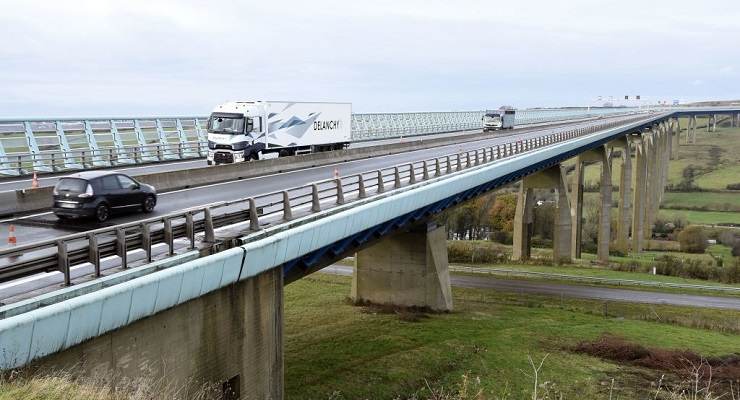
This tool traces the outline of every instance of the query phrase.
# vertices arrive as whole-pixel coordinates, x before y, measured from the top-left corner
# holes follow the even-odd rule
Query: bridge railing
[[[140,117],[0,119],[0,176],[20,176],[35,172],[46,173],[193,158],[201,158],[207,156],[207,134],[205,129],[207,117]],[[480,129],[483,111],[467,111],[463,112],[436,112],[352,114],[352,141],[362,141]],[[629,113],[636,110],[623,108],[607,109],[538,109],[517,111],[516,124],[523,125]]]
[[[213,245],[217,240],[217,228],[247,223],[250,231],[259,231],[266,221],[278,223],[313,214],[325,209],[433,179],[443,179],[449,175],[599,131],[635,121],[643,117],[634,117],[588,125],[533,138],[518,140],[415,162],[404,163],[387,168],[325,180],[258,196],[214,203],[140,221],[117,225],[7,249],[0,251],[0,282],[38,273],[60,271],[67,286],[72,282],[71,266],[93,264],[95,277],[101,276],[101,258],[116,256],[121,269],[129,268],[133,262],[150,263],[156,256],[162,258],[174,255],[179,248],[195,249],[198,242]]]

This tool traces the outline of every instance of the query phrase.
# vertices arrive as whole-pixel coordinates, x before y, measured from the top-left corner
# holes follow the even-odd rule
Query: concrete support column
[[[35,363],[38,367],[66,371],[79,376],[110,377],[112,385],[140,380],[152,383],[165,382],[172,387],[185,389],[205,383],[211,383],[224,390],[223,398],[230,399],[280,400],[284,398],[283,383],[283,281],[282,268],[278,267],[255,276],[217,290],[82,343],[67,350],[48,356]],[[148,291],[142,291],[142,302],[150,301]]]
[[[584,176],[585,164],[584,155],[579,155],[576,160],[571,192],[572,222],[571,247],[571,254],[573,258],[581,259],[582,237],[583,205]]]
[[[622,163],[619,190],[619,202],[616,247],[621,251],[625,253],[629,252],[629,233],[631,217],[630,213],[632,193],[632,170],[631,147],[631,141],[627,138],[623,138]]]
[[[553,246],[553,260],[559,263],[572,261],[571,248],[572,220],[570,202],[566,186],[565,174],[559,165],[524,178],[521,183],[514,223],[514,233],[513,260],[526,260],[530,255],[532,212],[534,199],[532,189],[538,188],[545,189],[556,189],[558,197],[554,221]]]
[[[712,132],[716,132],[717,122],[717,115],[712,115],[711,120],[712,124],[712,128],[711,130]]]
[[[632,251],[639,252],[643,251],[644,241],[643,227],[645,216],[646,195],[647,187],[647,166],[645,142],[645,138],[634,138],[636,159],[634,168],[635,174],[635,186],[633,202],[632,233]]]
[[[512,259],[516,261],[521,261],[528,260],[531,256],[531,239],[533,218],[534,198],[533,189],[525,187],[524,181],[521,181],[520,187],[514,219],[513,225],[513,240]]]
[[[696,142],[697,119],[696,116],[692,116],[690,120],[691,124],[691,128],[690,141],[691,144],[695,144]]]
[[[388,304],[407,307],[423,307],[439,311],[450,311],[453,307],[448,265],[446,240],[447,236],[444,226],[437,226],[432,224],[419,227],[408,232],[402,232],[389,236],[378,243],[356,254],[351,293],[351,297],[358,302],[367,301],[378,304]]]
[[[583,209],[583,180],[585,163],[601,163],[600,200],[600,218],[598,234],[598,251],[599,261],[607,263],[609,254],[610,232],[611,192],[612,188],[611,179],[611,161],[606,146],[601,147],[583,153],[576,158],[575,176],[572,185],[571,196],[572,220],[571,243],[571,255],[575,258],[581,258]]]
[[[651,189],[656,186],[655,181],[657,168],[656,163],[657,159],[656,154],[657,135],[655,129],[652,127],[648,134],[643,134],[645,140],[643,144],[645,152],[646,174],[646,188],[644,205],[645,211],[642,227],[642,235],[644,239],[648,239],[652,237],[652,228],[650,222],[653,217],[652,213],[655,197]]]
[[[680,135],[681,130],[678,118],[674,118],[676,119],[672,121],[671,138],[671,149],[670,159],[674,160],[678,159],[679,155],[679,151],[680,145],[679,141]]]
[[[611,217],[612,193],[611,156],[605,147],[602,153],[601,171],[600,198],[601,207],[599,217],[600,219],[599,224],[597,250],[597,257],[600,263],[607,264],[609,260],[609,250],[611,238]]]

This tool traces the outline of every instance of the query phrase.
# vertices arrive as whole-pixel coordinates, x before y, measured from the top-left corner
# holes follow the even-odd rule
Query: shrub
[[[513,236],[511,232],[499,231],[492,231],[489,236],[490,240],[498,243],[510,245],[513,244]]]
[[[679,233],[678,238],[680,245],[681,251],[691,253],[704,253],[708,245],[707,241],[707,237],[702,228],[698,226],[690,226]]]
[[[737,241],[733,244],[732,249],[732,255],[736,257],[740,257],[740,241]]]
[[[727,283],[731,284],[740,283],[740,265],[736,258],[734,265],[725,267],[722,269],[722,273],[721,280],[723,283]]]

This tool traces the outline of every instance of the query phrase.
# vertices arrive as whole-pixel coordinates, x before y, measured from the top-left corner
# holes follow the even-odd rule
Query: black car
[[[113,212],[139,210],[148,213],[152,212],[156,204],[157,199],[156,190],[150,185],[140,183],[128,176],[119,172],[103,171],[88,171],[61,178],[54,187],[53,194],[54,203],[52,210],[56,216],[62,219],[84,217],[93,217],[99,222],[107,221]]]

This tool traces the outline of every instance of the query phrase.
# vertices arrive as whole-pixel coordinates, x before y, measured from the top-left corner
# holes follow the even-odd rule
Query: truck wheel
[[[213,162],[211,161],[207,161],[207,165],[209,166],[213,165]]]
[[[248,160],[250,161],[254,161],[259,160],[259,158],[258,154],[253,152],[254,153],[250,153],[249,157],[248,155]]]

